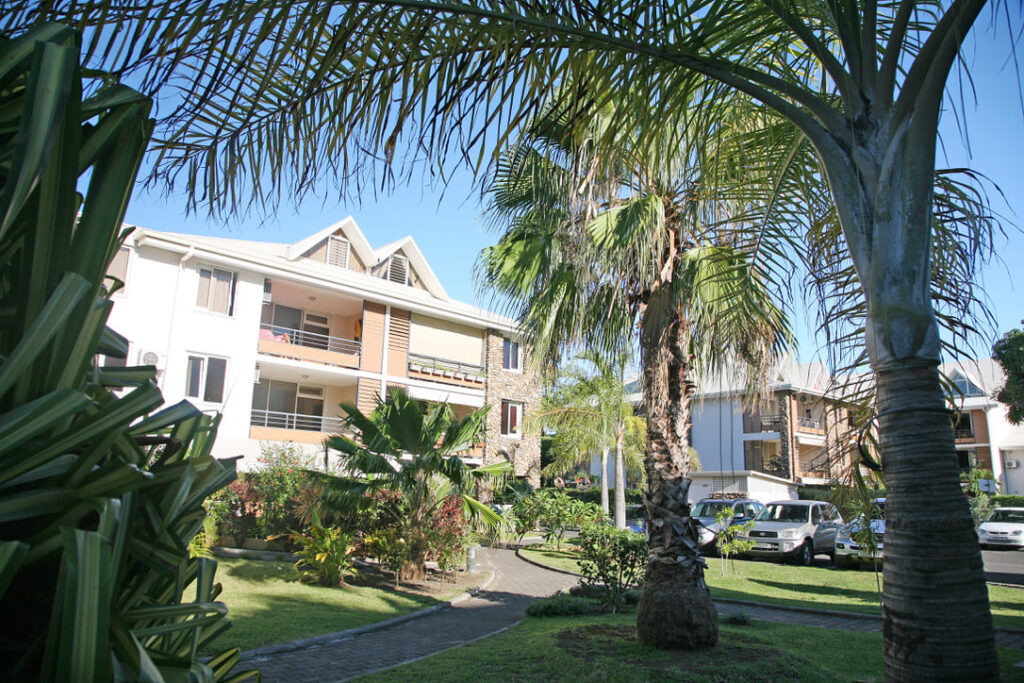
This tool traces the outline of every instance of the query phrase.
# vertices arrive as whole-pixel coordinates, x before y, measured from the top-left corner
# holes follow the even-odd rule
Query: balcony
[[[413,353],[408,353],[408,369],[410,377],[479,388],[485,383],[485,371],[483,366]]]
[[[322,443],[326,435],[342,433],[343,422],[340,418],[252,409],[250,421],[250,438],[274,441],[288,441],[306,443]]]
[[[802,417],[797,417],[798,431],[801,432],[808,432],[820,434],[825,434],[825,427],[824,420],[820,418]]]
[[[309,331],[266,324],[260,324],[258,351],[265,354],[343,367],[358,368],[361,348],[359,341],[326,335]]]
[[[743,415],[743,427],[744,433],[755,433],[776,432],[780,431],[781,419],[780,415],[769,414],[748,413]]]

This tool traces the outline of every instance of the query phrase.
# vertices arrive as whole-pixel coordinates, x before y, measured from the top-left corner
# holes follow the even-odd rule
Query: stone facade
[[[486,445],[483,460],[485,465],[505,460],[513,464],[515,476],[526,479],[534,487],[540,487],[540,429],[521,430],[522,434],[518,436],[502,436],[501,431],[501,402],[505,400],[523,403],[523,420],[535,413],[540,407],[542,396],[541,384],[538,376],[529,370],[529,349],[523,348],[522,371],[504,370],[503,365],[503,335],[488,329],[486,340],[486,361],[487,375],[485,389],[485,401],[491,408],[487,416]]]

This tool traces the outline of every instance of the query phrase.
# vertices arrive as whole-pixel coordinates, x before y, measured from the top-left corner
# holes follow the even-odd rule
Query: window
[[[130,253],[130,249],[123,246],[119,248],[111,262],[106,273],[105,284],[108,290],[112,287],[115,279],[122,283],[126,283]]]
[[[521,371],[521,356],[519,343],[507,338],[503,339],[503,353],[502,366],[504,370]]]
[[[198,307],[222,314],[233,315],[233,309],[235,292],[236,276],[233,272],[211,267],[200,267],[199,272],[199,284],[196,303]]]
[[[953,422],[954,432],[955,438],[973,438],[974,434],[972,413],[968,412],[964,413],[959,412],[954,415]]]
[[[970,397],[983,395],[982,391],[962,374],[957,372],[953,379],[953,384],[959,394],[964,397]]]
[[[507,401],[502,401],[501,406],[501,434],[508,436],[521,436],[522,403]]]
[[[811,514],[811,523],[816,525],[822,523],[822,506],[813,506]]]
[[[216,403],[223,402],[226,373],[226,359],[217,357],[197,355],[188,355],[186,395],[191,398],[196,398],[207,402]]]
[[[254,389],[252,408],[251,424],[257,426],[314,431],[324,431],[323,411],[324,407],[324,388],[275,380],[261,379]]]
[[[346,238],[333,235],[328,237],[327,263],[331,265],[346,268],[348,267],[350,246],[349,242]]]

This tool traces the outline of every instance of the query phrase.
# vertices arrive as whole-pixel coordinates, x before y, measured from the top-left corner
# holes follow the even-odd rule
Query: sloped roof
[[[329,236],[334,234],[340,230],[349,241],[350,245],[361,261],[369,267],[376,265],[372,249],[364,234],[352,216],[347,217],[316,232],[309,236],[290,245],[286,245],[284,256],[290,260],[296,260]]]
[[[401,251],[408,259],[410,264],[426,288],[439,298],[447,300],[448,296],[443,287],[428,263],[412,236],[407,236],[378,248],[373,251],[374,265],[379,264],[396,252]]]

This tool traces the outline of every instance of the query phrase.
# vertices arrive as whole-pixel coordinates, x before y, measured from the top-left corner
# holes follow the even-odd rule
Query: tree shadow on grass
[[[770,588],[807,594],[806,598],[787,595],[775,595],[734,587],[725,587],[711,586],[712,597],[737,599],[768,604],[776,604],[818,608],[840,611],[864,613],[881,613],[877,594],[873,591],[859,590],[827,586],[803,585],[759,579],[748,579],[752,583],[756,583]],[[837,600],[827,600],[833,597]]]

